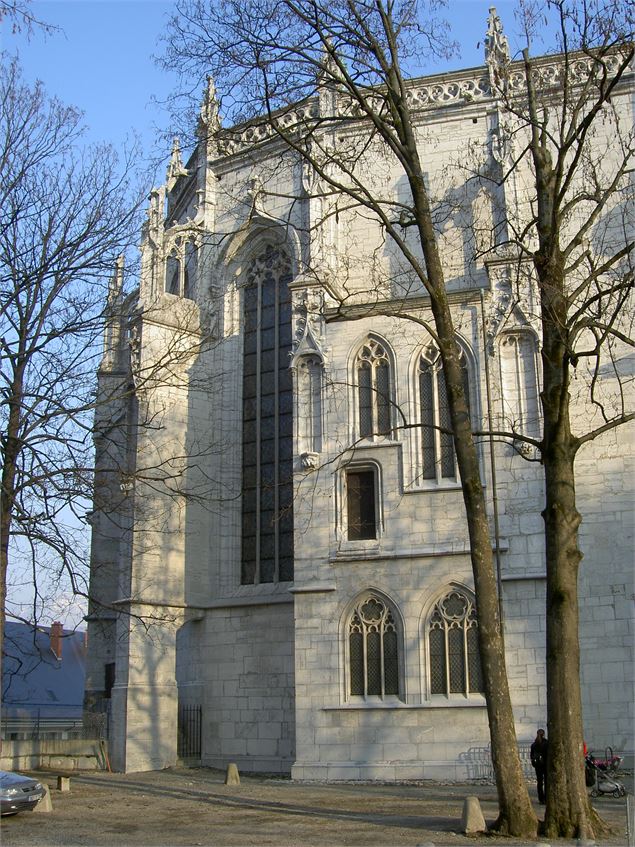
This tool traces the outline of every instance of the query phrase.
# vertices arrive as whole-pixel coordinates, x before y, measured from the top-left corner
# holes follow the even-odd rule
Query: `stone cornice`
[[[500,69],[497,86],[493,89],[488,68],[484,66],[416,78],[409,80],[407,97],[411,109],[422,113],[437,109],[497,101],[504,95],[512,98],[521,95],[525,88],[525,70],[523,61],[515,61]],[[225,130],[221,128],[216,137],[220,157],[232,156],[277,138],[269,118],[256,118]],[[321,115],[318,95],[314,96],[293,107],[273,113],[272,117],[282,133],[293,133],[296,127],[300,135],[309,127],[313,129],[323,120],[325,128],[333,121],[333,115]],[[538,87],[548,90],[556,90],[560,87],[565,65],[562,54],[533,58],[531,62]],[[594,60],[590,55],[574,54],[568,57],[568,71],[571,82],[582,84],[589,76]],[[348,95],[338,94],[336,119],[355,123],[362,115],[358,105]],[[617,52],[603,59],[609,75],[616,69],[621,55]],[[632,82],[633,74],[632,68],[623,78]],[[378,92],[378,104],[383,100]]]

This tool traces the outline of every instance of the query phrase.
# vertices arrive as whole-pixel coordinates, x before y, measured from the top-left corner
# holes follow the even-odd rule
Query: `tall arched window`
[[[165,275],[165,292],[188,299],[195,299],[198,253],[198,249],[192,236],[177,236],[166,260]]]
[[[195,295],[197,274],[198,252],[195,244],[191,241],[187,241],[185,245],[184,260],[184,269],[183,296],[187,299],[194,299]]]
[[[536,437],[540,434],[539,392],[537,374],[537,347],[533,334],[526,330],[520,329],[516,331],[506,331],[500,336],[499,346],[504,419],[504,425],[511,428],[516,432]]]
[[[482,693],[483,688],[478,639],[478,624],[476,610],[473,599],[466,592],[457,588],[452,590],[436,603],[428,625],[428,639],[430,662],[430,692],[439,695]]]
[[[399,696],[399,660],[400,638],[394,613],[383,599],[373,593],[367,593],[357,603],[349,619],[348,626],[349,668],[349,692],[351,696],[374,696],[378,697]]]
[[[178,257],[178,253],[175,248],[167,258],[166,266],[165,289],[167,293],[173,294],[178,296],[180,293],[180,262]]]
[[[284,249],[269,245],[250,263],[244,291],[243,426],[242,557],[241,580],[243,584],[289,581],[293,579],[293,390],[289,359],[291,348],[291,301],[288,283],[291,279],[290,260]]]
[[[360,437],[368,437],[374,435],[389,435],[391,430],[391,378],[389,357],[383,345],[374,339],[369,339],[362,347],[356,359],[356,373],[358,398],[359,431]]]
[[[458,478],[446,384],[441,358],[438,349],[433,345],[429,345],[420,357],[418,370],[422,453],[422,477],[426,480],[454,480]],[[467,363],[462,353],[461,363],[465,396],[469,406],[469,384]]]

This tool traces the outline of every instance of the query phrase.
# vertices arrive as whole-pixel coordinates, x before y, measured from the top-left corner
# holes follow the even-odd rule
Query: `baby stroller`
[[[602,795],[611,795],[615,797],[624,797],[627,791],[616,776],[622,760],[620,756],[614,756],[612,748],[608,747],[605,752],[605,759],[596,758],[590,751],[585,757],[585,778],[587,787],[592,787],[591,796],[596,797]]]

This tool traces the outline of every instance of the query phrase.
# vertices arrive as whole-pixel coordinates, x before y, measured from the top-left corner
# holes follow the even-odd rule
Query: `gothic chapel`
[[[297,780],[466,778],[475,776],[489,737],[477,642],[479,624],[462,496],[448,422],[445,382],[435,341],[423,326],[431,319],[430,301],[372,218],[321,192],[314,174],[255,122],[222,136],[212,81],[201,108],[198,145],[185,165],[175,140],[165,186],[153,191],[143,234],[139,289],[124,295],[121,267],[113,279],[99,384],[86,707],[110,711],[110,760],[121,771],[158,769],[184,761],[222,768],[234,761],[242,771],[287,773]],[[506,42],[492,10],[483,67],[410,80],[422,123],[421,141],[431,193],[451,190],[463,198],[460,210],[448,216],[439,235],[474,430],[503,429],[540,437],[540,335],[534,278],[506,251],[488,243],[497,213],[522,215],[529,184],[519,172],[492,194],[472,187],[452,166],[476,146],[495,162],[508,156],[492,79]],[[633,430],[625,426],[589,444],[578,458],[577,473],[583,559],[580,574],[582,681],[585,733],[589,746],[632,752],[633,701],[632,674]],[[482,437],[479,442],[498,565],[510,681],[519,741],[529,741],[546,721],[543,474],[531,447]],[[408,190],[392,162],[370,148],[367,178],[395,199]],[[632,120],[632,70],[616,97]],[[321,97],[303,108],[321,109]]]

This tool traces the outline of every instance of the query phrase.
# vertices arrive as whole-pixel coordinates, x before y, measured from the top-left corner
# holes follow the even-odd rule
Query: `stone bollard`
[[[240,781],[239,772],[236,763],[228,763],[225,781],[225,785],[239,785]]]
[[[70,777],[64,776],[57,776],[57,790],[61,792],[70,792]]]
[[[475,796],[467,796],[464,801],[461,823],[461,829],[466,834],[473,834],[485,832],[487,829],[478,798]]]
[[[45,794],[33,809],[33,813],[52,812],[52,802],[50,793],[49,789],[45,785]]]

